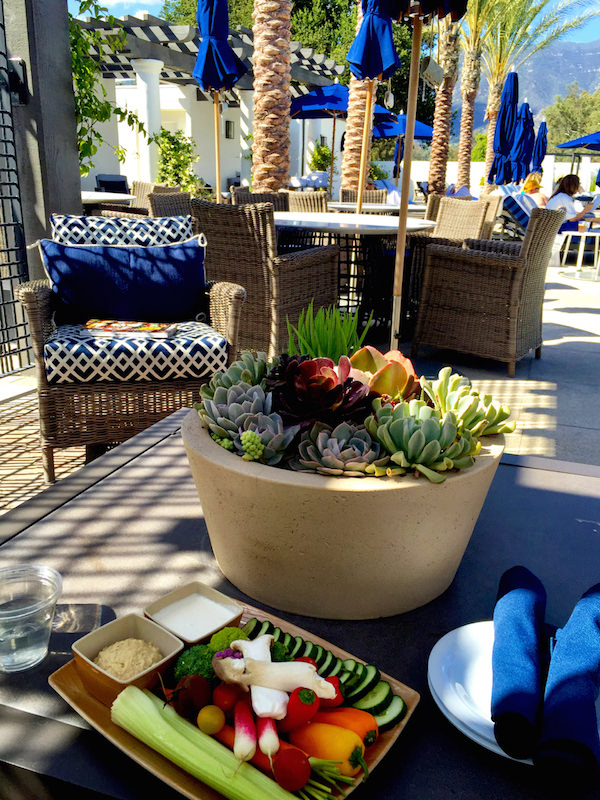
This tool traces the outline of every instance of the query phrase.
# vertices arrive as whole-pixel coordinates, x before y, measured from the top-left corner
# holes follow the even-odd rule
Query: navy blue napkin
[[[595,703],[600,689],[600,582],[588,590],[575,606],[564,628],[557,632],[555,645],[552,653],[545,691],[542,729],[538,748],[534,757],[534,764],[544,770],[551,781],[564,780],[571,782],[592,783],[600,774],[600,741]]]
[[[492,657],[492,687],[491,716],[494,723],[494,735],[499,746],[509,755],[515,758],[524,759],[532,756],[539,736],[542,710],[544,671],[544,659],[549,646],[544,625],[544,618],[546,603],[546,592],[540,580],[524,566],[515,566],[504,573],[500,580],[497,599],[493,614],[494,628],[494,643]]]

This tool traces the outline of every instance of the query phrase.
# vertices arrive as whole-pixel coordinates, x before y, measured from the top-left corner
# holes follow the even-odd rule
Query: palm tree
[[[436,96],[428,182],[428,192],[436,194],[443,194],[445,190],[446,172],[448,157],[452,117],[452,100],[453,92],[458,76],[460,43],[459,36],[459,25],[451,21],[450,16],[439,21],[439,41],[440,65],[443,69],[443,79],[437,90]]]
[[[288,186],[290,161],[289,152],[291,55],[290,44],[291,12],[291,0],[255,0],[253,19],[254,54],[253,58],[254,86],[253,159],[252,164],[253,190],[257,192],[272,192]]]
[[[470,177],[471,155],[473,144],[473,135],[475,102],[479,87],[481,76],[482,51],[486,43],[490,28],[490,22],[499,9],[498,0],[470,0],[465,17],[463,17],[461,27],[461,45],[463,53],[463,61],[460,81],[462,101],[458,158],[457,187],[465,186],[470,189]]]
[[[493,142],[502,89],[509,71],[518,69],[530,57],[567,33],[580,27],[592,18],[600,14],[600,10],[585,10],[598,5],[594,0],[561,0],[557,4],[552,0],[494,0],[501,5],[501,13],[496,14],[489,22],[489,31],[483,51],[483,70],[488,82],[488,97],[485,117],[488,121],[486,160],[485,167],[487,175],[493,160]],[[574,9],[578,9],[583,12],[573,16]],[[487,184],[487,190],[493,185]]]

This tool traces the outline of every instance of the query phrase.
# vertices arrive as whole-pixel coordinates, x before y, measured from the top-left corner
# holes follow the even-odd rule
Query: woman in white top
[[[545,207],[551,210],[564,209],[566,213],[566,220],[561,227],[559,232],[578,229],[578,221],[593,209],[594,203],[590,202],[584,207],[581,202],[574,199],[574,195],[582,190],[580,185],[580,181],[578,176],[574,174],[569,174],[561,179],[558,184],[555,191],[548,201]]]

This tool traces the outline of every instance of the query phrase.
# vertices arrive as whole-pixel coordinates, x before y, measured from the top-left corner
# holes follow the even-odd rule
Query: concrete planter
[[[299,473],[242,460],[213,442],[194,411],[185,418],[181,431],[202,507],[214,555],[225,576],[242,591],[258,601],[292,613],[331,619],[367,619],[407,612],[435,599],[451,584],[463,556],[504,448],[503,436],[485,444],[473,468],[451,475],[440,485],[409,476],[392,478],[339,478]]]

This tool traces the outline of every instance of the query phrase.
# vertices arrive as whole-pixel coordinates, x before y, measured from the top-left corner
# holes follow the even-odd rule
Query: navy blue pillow
[[[195,236],[183,242],[162,246],[65,245],[46,239],[40,241],[40,250],[43,262],[57,300],[57,323],[81,323],[91,318],[128,320],[169,321],[193,320],[200,312],[206,312],[206,285],[204,265],[204,247]]]

